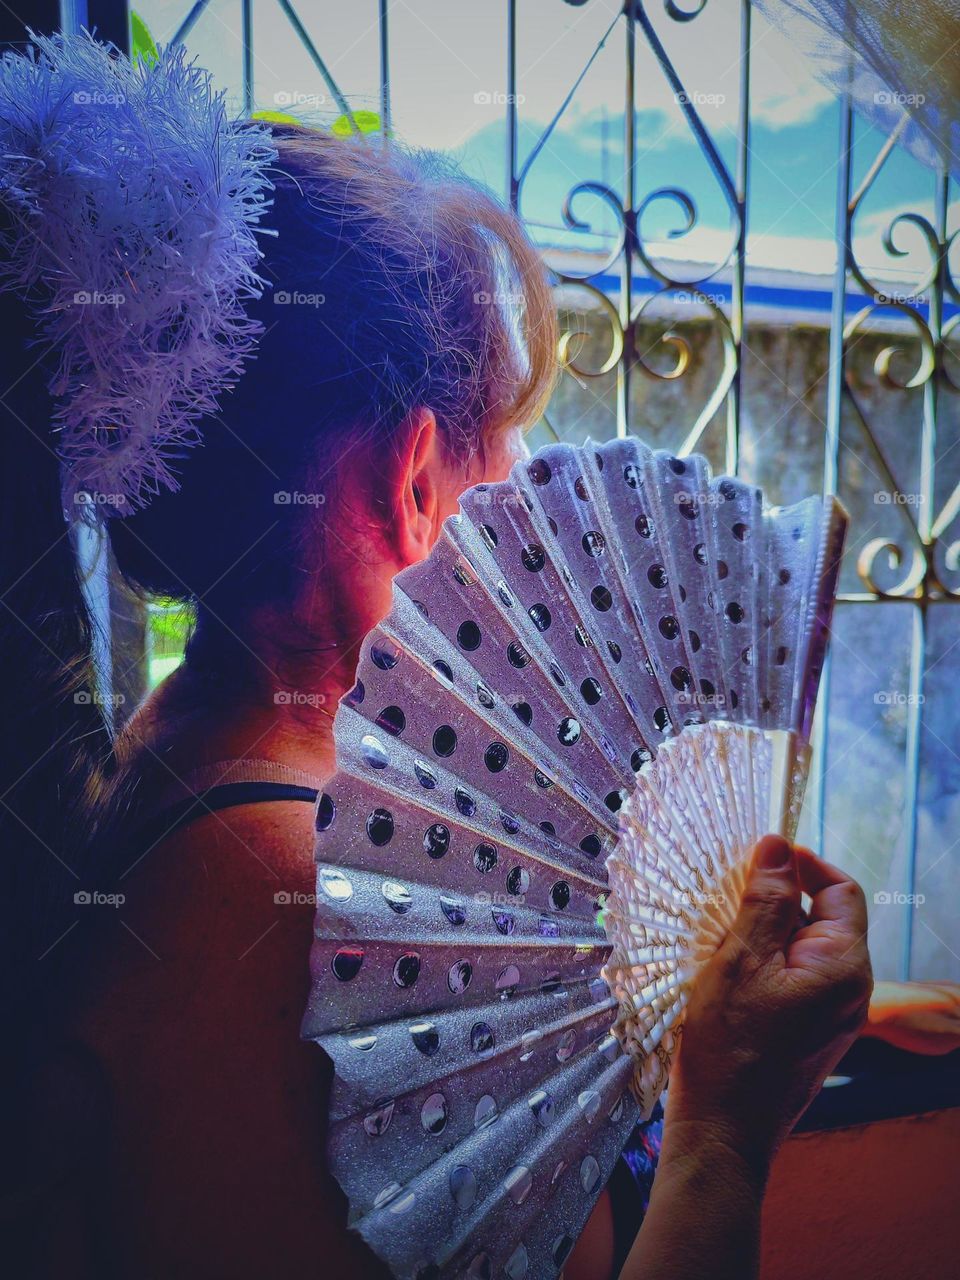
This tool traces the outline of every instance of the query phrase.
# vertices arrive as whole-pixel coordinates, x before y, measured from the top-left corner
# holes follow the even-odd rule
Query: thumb
[[[738,913],[732,932],[736,939],[758,958],[765,959],[784,949],[796,926],[801,902],[801,890],[794,851],[786,840],[776,835],[766,835],[758,843],[754,851]]]

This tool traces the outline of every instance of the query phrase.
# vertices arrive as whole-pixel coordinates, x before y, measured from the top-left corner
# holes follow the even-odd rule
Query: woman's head
[[[517,428],[536,420],[553,382],[556,322],[542,266],[516,218],[439,156],[383,146],[381,139],[341,138],[293,127],[279,129],[275,200],[267,224],[277,236],[264,239],[266,292],[249,310],[266,329],[257,353],[218,416],[202,424],[203,445],[182,460],[180,492],[159,495],[145,512],[113,523],[113,542],[127,578],[152,592],[195,600],[234,629],[258,608],[295,608],[312,573],[329,573],[344,556],[355,561],[352,581],[371,593],[370,568],[384,578],[425,553],[463,486],[504,471],[513,455]]]
[[[371,624],[389,605],[389,580],[399,567],[425,554],[463,486],[508,466],[518,426],[534,421],[552,382],[555,342],[553,311],[540,261],[513,216],[439,158],[412,154],[376,139],[338,139],[299,128],[277,129],[276,197],[263,228],[265,295],[247,304],[265,332],[237,385],[200,424],[203,444],[178,460],[182,491],[160,493],[143,512],[109,522],[116,557],[127,580],[149,592],[198,602],[195,665],[206,651],[217,669],[228,636],[238,637],[237,655],[273,634],[288,658],[322,648],[320,630],[329,614],[338,640]],[[113,785],[116,760],[99,701],[88,617],[72,537],[80,522],[64,520],[52,387],[62,385],[58,346],[46,341],[37,359],[35,311],[53,287],[45,277],[35,297],[7,287],[0,294],[6,342],[0,357],[7,485],[3,510],[7,555],[0,569],[7,664],[21,673],[8,709],[18,728],[0,750],[1,832],[11,849],[5,872],[15,925],[3,942],[6,1006],[16,993],[24,1010],[36,979],[36,937],[53,944],[62,933],[79,877],[105,874],[89,832],[108,812],[95,798]],[[229,253],[240,233],[235,162],[247,153],[233,133],[214,146],[223,124],[191,70],[183,81],[200,145],[191,171],[224,174],[223,217],[197,203]],[[114,225],[94,214],[114,191],[99,169],[118,160],[110,145],[72,169],[79,208],[92,227]],[[170,321],[158,337],[155,364],[167,340],[183,367],[204,319],[198,294],[182,332]],[[55,183],[48,215],[57,226],[67,198]],[[137,139],[123,154],[151,156],[150,139]],[[135,135],[149,117],[132,109],[125,118]],[[32,104],[43,112],[57,103],[46,91]],[[236,293],[224,283],[224,307],[233,314]],[[85,173],[97,198],[82,199]],[[163,252],[176,253],[173,225]],[[196,177],[182,183],[187,202]]]

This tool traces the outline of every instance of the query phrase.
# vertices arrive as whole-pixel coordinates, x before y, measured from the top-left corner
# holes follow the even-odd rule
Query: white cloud
[[[730,7],[708,5],[691,24],[678,24],[661,15],[654,24],[683,85],[709,130],[735,130],[738,121],[740,65],[738,23],[730,21]],[[810,66],[779,31],[754,14],[751,49],[751,117],[754,124],[780,129],[809,123],[834,101],[831,91],[817,81]],[[620,124],[624,111],[622,50],[612,38],[577,92],[562,123],[564,128],[589,130],[605,111]],[[638,35],[637,99],[641,128],[649,145],[656,144],[658,129],[663,143],[670,141],[669,126],[688,129],[671,84],[641,31]],[[537,117],[549,118],[548,104],[555,111],[590,49],[581,42],[586,32],[572,28],[568,36],[559,37],[547,61],[536,64],[527,77],[530,103],[535,104]]]
[[[504,114],[503,107],[478,106],[476,95],[504,95],[506,24],[499,6],[450,6],[449,0],[418,0],[397,6],[391,21],[391,75],[397,129],[402,136],[415,144],[454,150]],[[521,119],[544,124],[552,118],[609,25],[622,8],[622,0],[596,0],[579,8],[552,0],[525,0],[518,13],[518,64]],[[736,128],[739,90],[739,20],[730,1],[706,6],[692,23],[673,22],[660,5],[650,6],[651,19],[687,91],[707,99],[696,104],[709,131]],[[752,47],[752,114],[754,123],[779,128],[808,123],[830,102],[830,96],[782,35],[754,13]],[[318,1],[303,18],[341,89],[353,106],[377,107],[379,70],[376,10],[371,0],[358,4],[352,21],[330,23],[334,0]],[[330,94],[289,24],[278,11],[271,21],[255,21],[254,64],[258,105],[270,107],[277,91],[299,95]],[[560,128],[590,131],[604,110],[620,129],[624,110],[624,22],[620,19],[575,96]],[[189,48],[239,103],[242,60],[238,10],[223,0],[213,0],[190,34]],[[637,28],[637,102],[644,147],[666,146],[677,130],[688,130],[673,90],[645,37]],[[177,0],[144,0],[138,7],[159,39],[170,38],[184,12]],[[331,98],[328,111],[308,116],[312,124],[338,111]]]

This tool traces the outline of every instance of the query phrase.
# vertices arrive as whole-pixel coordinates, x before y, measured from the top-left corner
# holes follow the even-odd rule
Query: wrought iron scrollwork
[[[747,116],[747,79],[749,63],[749,3],[742,3],[741,55],[745,68],[737,176],[731,175],[651,22],[643,0],[630,0],[589,54],[579,75],[510,184],[514,204],[519,210],[523,184],[591,65],[617,25],[623,24],[626,55],[624,190],[622,197],[606,183],[583,181],[571,188],[563,203],[562,214],[566,228],[587,232],[596,231],[595,223],[574,209],[589,194],[613,214],[618,229],[610,250],[583,275],[572,269],[555,271],[557,285],[582,289],[601,314],[610,339],[603,359],[589,367],[581,359],[587,332],[574,323],[561,334],[560,355],[562,366],[579,378],[599,377],[616,370],[618,378],[617,433],[629,431],[630,380],[635,370],[656,381],[681,379],[691,366],[692,352],[688,340],[668,322],[652,349],[642,350],[637,335],[659,300],[682,291],[689,299],[702,304],[720,339],[724,356],[718,379],[687,432],[680,450],[694,450],[718,412],[727,406],[726,451],[730,471],[736,469],[739,455],[739,386],[741,355],[746,214]],[[634,133],[636,44],[641,34],[648,41],[731,211],[731,249],[722,260],[690,280],[677,278],[655,260],[644,234],[643,219],[654,204],[669,200],[681,211],[682,223],[668,234],[675,240],[691,232],[699,220],[694,196],[679,187],[657,188],[637,203],[635,188],[636,143]],[[706,291],[706,285],[734,260],[731,316]],[[695,0],[689,8],[664,0],[665,14],[678,23],[692,23],[704,10],[708,0]],[[595,281],[615,268],[620,278],[620,306],[615,306]],[[634,302],[633,278],[638,267],[659,287],[641,301]],[[669,368],[659,367],[647,358],[654,348],[668,353]],[[511,68],[508,103],[516,102],[515,69]],[[516,135],[516,108],[511,106],[508,133]]]
[[[892,259],[909,256],[897,243],[897,229],[909,225],[918,230],[929,259],[929,268],[905,291],[893,296],[882,290],[862,267],[854,251],[852,229],[861,204],[892,150],[888,140],[849,205],[846,257],[847,274],[869,301],[846,324],[843,334],[844,349],[849,349],[877,313],[894,313],[905,320],[919,350],[908,376],[896,373],[895,359],[910,355],[905,347],[896,341],[884,346],[874,358],[874,373],[888,391],[922,390],[924,394],[924,420],[921,440],[923,492],[917,494],[916,504],[904,507],[909,536],[907,544],[891,534],[874,538],[861,549],[857,562],[858,577],[875,598],[930,600],[960,595],[960,582],[952,583],[949,576],[957,572],[957,555],[937,544],[960,507],[960,486],[938,515],[931,515],[928,508],[934,498],[935,432],[938,380],[950,381],[944,357],[945,342],[960,316],[955,316],[945,325],[942,320],[944,296],[957,290],[949,272],[948,255],[953,237],[947,238],[945,226],[945,190],[939,228],[918,211],[897,212],[881,235],[883,248]],[[842,392],[854,411],[866,445],[878,463],[891,494],[899,495],[901,490],[893,470],[878,441],[847,371]],[[884,585],[877,569],[885,555],[888,571],[898,575],[894,585]],[[927,298],[927,318],[922,314],[920,302]]]

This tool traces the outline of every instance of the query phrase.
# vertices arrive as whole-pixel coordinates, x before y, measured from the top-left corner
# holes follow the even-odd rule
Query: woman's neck
[[[333,720],[340,697],[353,685],[363,635],[310,635],[290,625],[289,619],[243,631],[203,619],[189,645],[184,664],[166,679],[130,722],[121,745],[133,768],[154,773],[164,782],[204,765],[227,759],[266,759],[324,778],[334,767]]]

